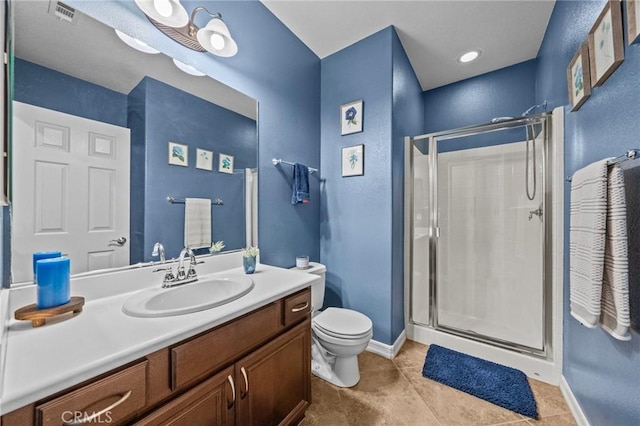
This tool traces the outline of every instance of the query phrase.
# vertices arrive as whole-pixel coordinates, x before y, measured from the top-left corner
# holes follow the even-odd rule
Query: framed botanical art
[[[621,2],[617,0],[608,1],[589,33],[588,39],[589,47],[590,71],[593,88],[602,85],[606,80],[616,69],[622,62],[624,58],[624,48],[621,9]]]
[[[218,171],[222,173],[233,174],[234,168],[234,156],[221,153],[219,155],[219,166]]]
[[[342,177],[357,176],[362,176],[364,173],[364,144],[342,148]]]
[[[196,157],[196,168],[204,170],[213,171],[213,152],[199,148],[197,148]]]
[[[567,80],[570,104],[572,105],[572,111],[578,110],[590,95],[591,91],[589,56],[589,51],[587,43],[583,43],[577,51],[567,68]]]
[[[363,131],[363,100],[359,100],[340,106],[341,135],[346,135],[361,132]]]
[[[188,146],[186,145],[173,142],[168,142],[168,160],[169,164],[181,166],[188,167]]]
[[[626,0],[627,14],[627,38],[628,44],[631,44],[640,41],[640,0]]]

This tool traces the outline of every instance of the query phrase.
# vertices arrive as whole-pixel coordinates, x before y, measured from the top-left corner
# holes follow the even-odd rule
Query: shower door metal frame
[[[551,114],[545,113],[539,115],[523,117],[492,123],[455,129],[406,138],[410,148],[409,163],[411,177],[410,184],[411,195],[409,205],[410,212],[409,277],[410,304],[409,302],[409,323],[429,327],[450,334],[545,359],[552,358],[552,331],[551,314],[552,310],[551,289],[552,277],[551,264],[552,208],[551,192],[547,189],[551,188],[551,173],[547,173],[547,164],[552,164],[547,157],[551,151],[548,147],[551,135]],[[542,173],[543,191],[542,202],[544,230],[543,234],[542,255],[543,281],[542,295],[543,316],[542,321],[543,341],[542,350],[497,338],[438,324],[437,299],[437,249],[440,232],[438,221],[438,154],[437,150],[438,142],[522,127],[528,125],[542,125],[541,131],[544,135],[542,147]],[[428,139],[429,190],[429,325],[413,321],[413,292],[414,214],[414,149],[416,141]]]

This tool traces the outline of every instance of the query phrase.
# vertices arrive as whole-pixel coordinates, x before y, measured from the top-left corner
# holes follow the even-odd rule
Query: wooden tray
[[[40,309],[37,308],[37,304],[33,304],[17,309],[14,314],[15,320],[30,320],[33,327],[39,327],[45,325],[47,319],[71,312],[76,314],[81,312],[85,301],[83,297],[72,297],[68,303],[50,308]]]

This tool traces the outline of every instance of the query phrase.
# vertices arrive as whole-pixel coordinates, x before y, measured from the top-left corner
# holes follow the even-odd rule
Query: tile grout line
[[[436,414],[429,406],[418,392],[416,388],[410,380],[401,369],[396,366],[396,369],[399,373],[407,382],[413,391],[431,414],[438,424],[442,426],[443,424],[439,417]],[[414,367],[408,367],[410,368],[405,368],[407,369],[412,368]]]

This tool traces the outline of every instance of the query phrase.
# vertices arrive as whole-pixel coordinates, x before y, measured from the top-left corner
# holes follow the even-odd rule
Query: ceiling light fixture
[[[458,61],[462,63],[466,63],[471,62],[477,59],[481,56],[482,52],[480,49],[476,49],[478,50],[473,50],[465,53],[461,55],[458,59]]]
[[[205,73],[203,73],[192,66],[184,63],[174,58],[173,62],[176,66],[178,68],[182,71],[188,74],[199,77],[205,75]]]
[[[115,30],[117,36],[126,44],[130,47],[141,52],[151,54],[157,54],[161,52],[149,46],[145,43],[122,32],[116,29]]]
[[[201,52],[207,51],[218,56],[227,57],[234,56],[238,50],[237,45],[231,36],[229,30],[223,21],[220,13],[212,13],[202,6],[196,7],[189,16],[179,0],[134,0],[153,25],[173,40],[193,50]],[[194,22],[195,15],[202,10],[213,18],[202,28],[197,27]]]

